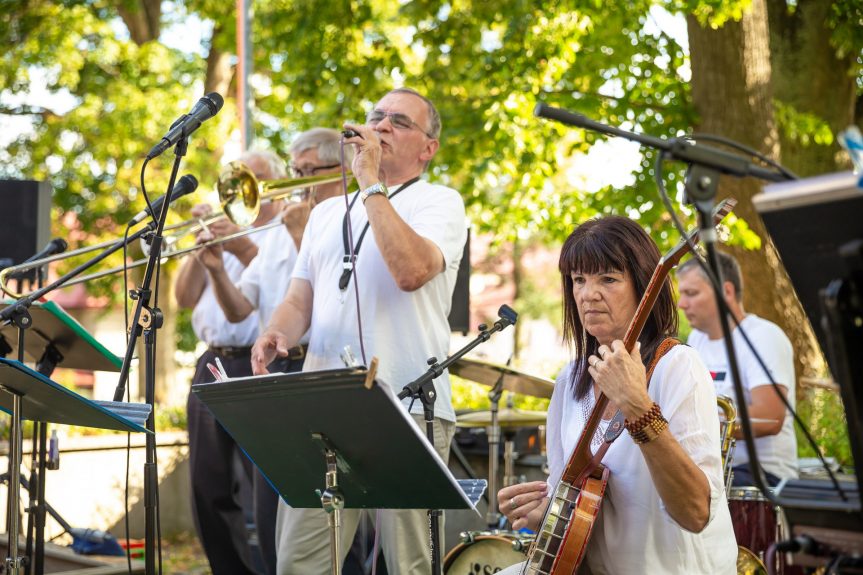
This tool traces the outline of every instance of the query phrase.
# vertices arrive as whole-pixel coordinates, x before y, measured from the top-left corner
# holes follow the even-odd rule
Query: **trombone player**
[[[267,232],[257,254],[238,279],[231,276],[225,264],[222,246],[214,245],[201,249],[196,257],[205,268],[216,299],[229,322],[242,322],[255,314],[262,329],[266,326],[273,312],[285,297],[311,209],[316,205],[340,194],[342,185],[340,181],[309,187],[302,201],[289,203],[283,208],[280,217],[284,225]],[[314,128],[300,134],[290,146],[292,178],[303,178],[340,173],[340,132],[326,128]],[[268,573],[274,574],[276,570],[275,537],[275,516],[279,498],[264,477],[255,469],[256,520],[260,513],[266,511],[266,519],[262,518],[258,524],[258,536],[266,561]],[[295,347],[289,349],[286,357],[278,359],[270,365],[271,371],[290,372],[302,370],[309,335],[304,335]],[[213,240],[213,234],[203,231],[198,238],[199,243]],[[345,150],[347,163],[352,159],[352,146]],[[251,365],[248,359],[245,369],[250,369]]]
[[[235,456],[245,458],[236,444],[203,404],[190,392],[187,404],[193,517],[198,535],[214,574],[256,575],[247,537],[245,515],[239,501],[237,485],[248,483],[250,479],[235,463]],[[206,271],[198,257],[185,258],[175,284],[176,299],[181,308],[193,308],[192,323],[196,336],[209,346],[198,360],[192,383],[213,382],[207,366],[218,358],[232,376],[250,375],[250,349],[258,333],[258,314],[249,314],[243,322],[231,323],[223,314]],[[261,243],[273,230],[251,234],[225,242],[220,255],[225,273],[236,280],[257,255]],[[269,179],[285,176],[284,162],[271,152],[249,151],[240,158],[258,178]],[[264,203],[251,227],[259,227],[278,217],[281,202]],[[238,226],[223,218],[209,224],[210,233],[222,237],[240,231]],[[193,207],[193,215],[197,218],[206,217],[211,210],[207,204]],[[272,507],[274,515],[276,500],[274,496]]]

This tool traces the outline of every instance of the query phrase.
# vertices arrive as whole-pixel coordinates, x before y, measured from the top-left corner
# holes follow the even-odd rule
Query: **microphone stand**
[[[413,400],[419,398],[423,406],[427,438],[434,448],[434,406],[437,396],[434,386],[433,380],[441,375],[451,364],[465,355],[480,344],[488,340],[493,333],[501,331],[507,327],[516,323],[518,315],[513,309],[506,305],[502,305],[499,309],[498,314],[500,318],[489,330],[485,323],[479,326],[480,335],[439,364],[437,358],[433,357],[428,359],[429,368],[422,376],[404,386],[397,396],[401,400],[409,397]],[[435,509],[428,510],[431,551],[432,575],[438,575],[442,574],[440,540],[440,518],[443,511]]]
[[[712,211],[721,174],[743,177],[752,176],[769,181],[785,181],[791,178],[784,174],[755,165],[743,157],[712,147],[676,138],[663,139],[627,131],[594,121],[582,115],[539,103],[534,112],[536,116],[555,120],[570,125],[628,139],[659,150],[665,157],[687,163],[689,167],[685,183],[688,201],[697,208],[699,224],[699,237],[706,249],[710,268],[722,286],[721,272],[715,247],[716,233],[713,223]],[[767,483],[754,446],[754,438],[728,319],[727,308],[720,290],[714,289],[727,356],[731,373],[749,461],[749,466],[756,487],[774,504],[781,505],[781,498],[775,496]]]
[[[145,549],[145,575],[156,575],[157,516],[158,512],[158,480],[156,456],[155,417],[155,359],[157,331],[163,324],[163,314],[159,308],[149,307],[152,295],[151,284],[161,256],[164,229],[170,202],[165,200],[161,207],[155,229],[150,237],[151,247],[143,280],[139,288],[130,291],[130,297],[137,302],[131,324],[128,345],[121,369],[118,383],[113,400],[122,401],[126,391],[126,386],[133,356],[138,338],[143,335],[145,346],[145,402],[151,406],[150,414],[145,427],[151,432],[146,435],[146,455],[144,469]],[[167,190],[167,199],[173,190],[182,158],[186,154],[188,143],[188,136],[184,134],[178,141],[175,147],[175,157]],[[161,554],[159,558],[161,571]]]

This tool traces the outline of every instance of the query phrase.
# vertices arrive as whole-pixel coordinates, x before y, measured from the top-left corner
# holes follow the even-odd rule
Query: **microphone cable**
[[[364,365],[368,367],[368,363],[365,352],[359,292],[359,282],[356,261],[356,252],[353,234],[353,227],[351,219],[351,206],[348,199],[348,189],[344,150],[345,146],[345,134],[343,131],[339,141],[340,160],[342,181],[343,195],[345,206],[345,219],[347,223],[349,252],[348,253],[353,279],[354,293],[356,304],[357,323],[361,357]]]

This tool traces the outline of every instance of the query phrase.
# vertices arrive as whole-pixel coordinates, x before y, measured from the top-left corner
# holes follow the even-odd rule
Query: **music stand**
[[[484,490],[485,481],[470,481],[472,502],[387,385],[379,382],[364,368],[342,369],[284,374],[271,374],[193,385],[192,390],[244,450],[288,504],[298,508],[325,508],[329,517],[333,573],[340,573],[341,552],[339,548],[340,508],[393,509],[472,509]]]
[[[0,409],[12,415],[10,443],[10,460],[7,529],[10,538],[5,574],[19,575],[23,567],[22,558],[18,556],[17,538],[19,527],[20,468],[22,447],[21,424],[23,419],[43,422],[58,423],[129,432],[149,432],[142,426],[149,416],[149,406],[145,404],[133,404],[114,402],[93,402],[54,382],[45,376],[16,361],[0,358]]]
[[[32,319],[25,338],[23,354],[19,354],[19,328],[11,324],[0,327],[0,346],[5,354],[36,364],[37,371],[49,377],[58,363],[67,368],[118,372],[122,362],[120,358],[109,351],[90,334],[75,318],[70,315],[55,301],[35,302],[28,308]],[[45,496],[47,425],[36,422],[33,429],[33,465],[31,471],[29,516],[27,528],[27,556],[33,555],[34,575],[43,575],[44,529],[46,511]],[[7,300],[0,303],[0,310],[15,302]],[[32,547],[35,525],[35,553]]]
[[[79,322],[54,301],[32,303],[29,309],[33,322],[27,333],[25,341],[24,360],[30,362],[43,362],[56,352],[61,355],[54,364],[62,363],[65,368],[116,372],[120,371],[122,359],[112,353],[94,338]],[[13,323],[0,327],[0,335],[4,338],[11,349],[9,353],[17,355],[18,347],[18,329]],[[7,300],[0,303],[0,311],[13,302]]]

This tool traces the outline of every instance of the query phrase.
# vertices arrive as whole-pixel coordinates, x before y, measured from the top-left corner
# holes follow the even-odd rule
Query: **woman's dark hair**
[[[561,250],[559,265],[562,280],[563,302],[563,336],[565,341],[575,352],[575,364],[570,374],[576,399],[584,398],[593,383],[586,366],[588,356],[596,353],[599,345],[595,337],[586,332],[579,317],[573,293],[572,273],[596,274],[612,271],[627,273],[634,282],[636,300],[642,298],[660,258],[660,254],[656,245],[647,233],[636,223],[628,218],[617,216],[607,216],[590,220],[578,226],[566,240]],[[648,365],[660,343],[667,337],[676,336],[678,328],[678,318],[673,298],[670,278],[665,278],[660,293],[639,338],[643,363]]]

